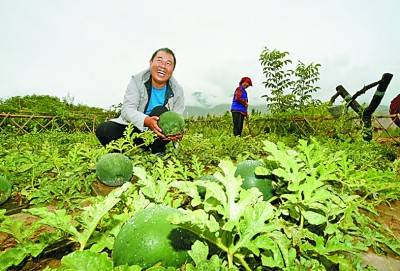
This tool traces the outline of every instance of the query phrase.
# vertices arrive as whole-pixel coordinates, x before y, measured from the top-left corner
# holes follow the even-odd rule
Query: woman
[[[241,136],[242,130],[243,130],[244,118],[247,117],[248,99],[246,89],[250,86],[252,86],[252,80],[248,77],[244,77],[240,80],[239,84],[234,93],[231,109],[233,121],[233,132],[234,136]]]
[[[166,137],[158,125],[159,115],[163,112],[169,110],[182,114],[184,110],[184,97],[182,88],[172,75],[176,65],[176,59],[173,51],[167,48],[160,48],[151,56],[149,68],[133,76],[126,90],[120,116],[118,118],[107,121],[99,125],[96,130],[96,135],[103,146],[110,142],[124,136],[122,135],[130,122],[134,125],[134,132],[139,133],[149,129],[153,131],[158,137],[149,147],[152,153],[163,153],[166,149],[165,145],[170,141],[175,141],[180,140],[182,136]],[[139,144],[143,143],[142,139],[139,139],[134,143]]]

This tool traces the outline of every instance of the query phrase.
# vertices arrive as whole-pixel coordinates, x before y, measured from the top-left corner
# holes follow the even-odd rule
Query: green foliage
[[[295,101],[295,96],[292,94],[285,94],[286,90],[291,87],[292,84],[291,77],[294,71],[290,70],[285,70],[286,66],[293,61],[286,57],[290,54],[287,52],[281,52],[277,50],[270,51],[269,49],[265,47],[260,56],[260,61],[263,68],[263,72],[267,80],[263,82],[266,88],[271,89],[271,96],[265,95],[261,97],[265,97],[268,103],[268,107],[270,112],[274,112],[285,111],[293,105]]]
[[[314,85],[319,79],[319,69],[321,66],[320,64],[316,64],[310,63],[312,64],[307,65],[300,61],[298,63],[295,69],[294,74],[296,79],[293,83],[292,89],[292,93],[296,96],[297,104],[298,108],[302,109],[308,105],[318,104],[320,101],[312,99],[312,93],[316,93],[320,88]]]
[[[314,85],[319,79],[319,70],[320,64],[312,64],[307,65],[300,61],[298,63],[294,70],[287,68],[287,66],[293,62],[288,58],[289,53],[280,51],[275,49],[271,51],[271,50],[265,47],[260,55],[259,59],[263,68],[263,72],[266,78],[264,82],[265,87],[271,91],[271,95],[264,95],[261,97],[266,97],[269,111],[273,113],[289,111],[289,109],[293,110],[301,110],[310,105],[314,105],[320,101],[312,99],[312,93],[314,93],[320,88]]]
[[[333,138],[336,140],[341,140],[346,141],[354,139],[362,138],[362,125],[354,112],[347,112],[339,117],[335,118],[331,117],[329,112],[330,106],[329,102],[305,107],[302,111],[290,112],[278,112],[271,114],[260,114],[252,115],[250,119],[250,124],[252,128],[252,134],[258,136],[268,133],[267,138],[275,137],[288,143],[291,141],[297,142],[299,138],[307,139],[312,136],[317,137],[322,137]]]
[[[108,215],[109,211],[118,203],[123,192],[127,191],[131,186],[130,182],[125,184],[112,192],[103,200],[92,206],[85,207],[80,216],[76,218],[78,222],[78,226],[71,215],[67,214],[64,210],[57,210],[53,213],[45,208],[32,208],[27,210],[32,214],[42,218],[38,223],[52,227],[70,235],[70,239],[78,243],[81,251],[85,249],[88,244],[90,239],[94,233],[99,223],[104,216]]]
[[[148,130],[144,132],[140,133],[133,132],[134,128],[133,124],[129,123],[126,129],[125,129],[122,137],[116,140],[111,141],[106,147],[109,152],[117,152],[124,153],[128,155],[132,155],[141,153],[143,151],[142,147],[147,146],[154,142],[156,136],[154,132]],[[138,144],[134,142],[142,141],[144,143]]]
[[[0,252],[0,270],[8,270],[9,267],[19,265],[26,257],[36,257],[51,243],[61,238],[61,236],[56,232],[51,232],[39,231],[40,225],[37,221],[33,221],[29,226],[20,219],[5,215],[5,209],[0,210],[0,232],[5,233],[14,238],[17,244],[15,246]]]
[[[148,165],[148,170],[142,167],[134,167],[134,175],[138,177],[137,183],[136,184],[144,196],[153,202],[159,204],[166,204],[173,207],[180,207],[185,200],[185,196],[175,194],[172,185],[175,180],[185,180],[197,178],[199,175],[199,171],[203,169],[202,165],[197,162],[196,157],[193,157],[193,166],[187,166],[175,158],[173,158],[165,163],[160,159]]]
[[[367,248],[374,248],[377,252],[388,251],[400,256],[400,243],[394,235],[369,217],[377,214],[373,207],[381,203],[399,199],[400,191],[398,172],[397,147],[362,141],[356,130],[357,125],[349,122],[348,114],[328,122],[310,118],[319,114],[328,114],[327,104],[304,108],[302,113],[308,120],[295,123],[290,113],[282,114],[275,121],[268,115],[253,115],[252,135],[245,130],[243,137],[232,137],[230,115],[214,118],[210,116],[187,123],[189,128],[177,149],[170,147],[163,158],[144,152],[131,141],[136,136],[129,133],[122,139],[106,148],[102,147],[93,134],[56,132],[34,133],[20,136],[4,133],[0,134],[0,173],[12,180],[15,199],[21,197],[31,205],[26,212],[35,215],[37,220],[28,227],[5,213],[5,209],[0,211],[0,231],[16,239],[16,245],[0,253],[0,271],[30,259],[34,259],[58,241],[68,239],[80,251],[65,255],[58,270],[72,270],[81,267],[91,271],[94,264],[98,270],[142,270],[140,266],[126,266],[112,267],[112,260],[109,256],[122,225],[137,212],[155,204],[179,208],[182,215],[173,218],[173,222],[197,235],[200,240],[194,243],[188,253],[193,260],[179,268],[186,270],[362,270],[360,256]],[[92,195],[92,183],[95,179],[96,163],[107,152],[121,152],[130,158],[135,166],[134,182],[116,188],[106,197]],[[264,164],[256,169],[255,175],[273,179],[274,197],[266,202],[258,189],[243,189],[243,177],[236,176],[240,161],[259,160]],[[37,230],[45,225],[50,226],[52,231],[38,235]],[[175,270],[157,264],[149,270]]]
[[[368,230],[371,226],[371,220],[359,211],[366,206],[360,197],[338,189],[344,177],[340,168],[346,169],[341,161],[349,161],[343,152],[333,152],[314,141],[310,143],[301,140],[296,150],[287,148],[285,145],[264,141],[264,148],[269,154],[265,167],[257,167],[256,174],[269,176],[273,174],[277,180],[276,201],[265,210],[256,199],[260,197],[258,190],[250,190],[246,193],[241,188],[242,181],[234,176],[236,169],[228,162],[222,161],[220,167],[225,174],[214,173],[219,182],[198,179],[193,182],[176,182],[175,186],[190,196],[193,210],[186,210],[186,215],[178,217],[173,221],[194,232],[218,248],[223,252],[230,268],[236,265],[249,271],[261,266],[276,269],[311,267],[325,270],[337,265],[344,269],[353,266],[354,259],[346,257],[346,253],[357,255],[366,250],[371,242],[379,246],[388,246],[394,251],[398,251],[399,243],[393,244],[391,237],[382,238],[384,229],[376,228],[376,232]],[[206,193],[204,197],[199,196],[197,186],[205,187]],[[261,259],[255,266],[249,259]],[[346,235],[351,230],[352,236]]]
[[[84,105],[75,105],[70,101],[67,98],[62,100],[56,97],[47,95],[28,95],[26,96],[14,96],[4,100],[0,100],[0,112],[13,113],[20,113],[27,112],[25,113],[43,114],[59,116],[67,116],[75,114],[96,114],[101,115],[105,113],[111,113],[99,108],[91,107]]]
[[[96,253],[89,251],[76,251],[62,258],[61,266],[55,270],[64,271],[76,270],[85,271],[91,271],[95,270],[100,271],[104,271],[113,270],[112,262],[108,258],[107,253]],[[136,269],[131,269],[134,270]]]
[[[218,255],[214,254],[210,258],[208,257],[209,253],[209,249],[207,244],[197,240],[193,245],[191,250],[188,252],[192,259],[193,259],[194,265],[191,263],[186,264],[186,270],[190,271],[205,270],[203,271],[210,270],[228,270],[225,263],[220,259]]]
[[[105,149],[99,148],[99,144],[93,135],[78,133],[73,134],[57,132],[52,132],[37,134],[28,134],[20,136],[1,136],[1,141],[5,143],[0,145],[0,172],[8,176],[13,182],[14,191],[16,191],[33,205],[54,204],[63,208],[69,209],[73,208],[76,203],[90,195],[91,191],[90,185],[95,179],[95,162],[98,158],[97,157],[105,153]]]
[[[183,139],[180,143],[180,148],[177,149],[176,157],[183,161],[190,161],[192,156],[196,155],[199,161],[211,170],[217,167],[221,158],[228,157],[234,160],[242,160],[247,158],[252,159],[256,159],[262,151],[262,146],[261,139],[267,137],[267,134],[260,133],[260,135],[252,137],[247,136],[247,128],[242,137],[232,137],[230,123],[225,130],[224,125],[227,120],[223,119],[219,128],[218,125],[219,117],[215,120],[210,120],[210,122],[199,123],[198,127],[191,130],[189,127],[190,133],[186,133]],[[213,122],[217,122],[213,128]],[[231,117],[228,122],[231,123]]]
[[[0,112],[21,115],[25,115],[29,116],[34,115],[46,116],[46,118],[36,118],[32,117],[20,118],[14,118],[11,116],[3,120],[1,124],[2,131],[15,132],[21,132],[21,126],[24,132],[33,132],[51,129],[56,129],[66,131],[77,131],[87,130],[98,125],[98,123],[117,115],[114,109],[108,110],[103,109],[80,104],[76,105],[72,104],[73,98],[65,98],[62,100],[56,97],[47,95],[28,95],[26,96],[15,96],[4,100],[0,100]]]
[[[273,208],[270,204],[262,200],[262,196],[258,189],[254,188],[247,190],[241,188],[242,183],[242,179],[234,175],[236,169],[230,161],[221,161],[220,166],[223,173],[217,172],[213,175],[220,181],[198,180],[193,183],[185,182],[175,182],[176,186],[190,195],[193,199],[191,203],[192,207],[203,206],[192,211],[186,209],[185,216],[175,217],[175,222],[193,232],[214,245],[224,253],[228,263],[228,268],[233,268],[236,264],[248,270],[252,270],[246,260],[246,256],[253,253],[257,253],[260,249],[252,241],[256,236],[270,230],[266,222],[273,220],[274,216]],[[206,191],[204,199],[201,199],[198,195],[197,185],[205,187]]]

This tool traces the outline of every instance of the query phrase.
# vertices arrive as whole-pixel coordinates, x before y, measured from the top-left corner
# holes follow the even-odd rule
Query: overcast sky
[[[337,85],[341,84],[352,94],[367,84],[378,81],[385,72],[394,74],[382,104],[389,104],[390,100],[400,92],[400,0],[313,0],[251,0],[247,1],[231,0],[212,0],[194,1],[172,0],[166,1],[100,0],[0,0],[0,99],[18,95],[46,94],[61,97],[72,97],[76,103],[107,108],[122,101],[130,76],[148,67],[151,54],[160,47],[169,47],[176,53],[177,63],[174,75],[184,88],[187,105],[198,104],[198,100],[206,100],[208,104],[230,103],[232,94],[242,76],[250,76],[253,80],[253,87],[249,89],[250,104],[266,103],[260,96],[269,93],[262,84],[264,78],[259,60],[259,56],[264,47],[290,52],[289,58],[295,63],[299,60],[307,64],[312,62],[321,64],[319,99],[328,100],[333,94]],[[371,89],[361,100],[369,103],[375,89]],[[203,93],[200,97],[195,92]]]

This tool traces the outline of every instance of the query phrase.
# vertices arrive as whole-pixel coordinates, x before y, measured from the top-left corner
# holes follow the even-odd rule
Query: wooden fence
[[[29,133],[33,131],[40,132],[48,130],[57,130],[73,132],[78,131],[94,132],[97,125],[110,117],[107,115],[100,115],[84,116],[80,115],[58,116],[45,115],[25,114],[4,113],[0,113],[0,132],[12,132],[19,134]]]
[[[41,132],[49,130],[56,130],[72,132],[79,131],[90,132],[94,132],[98,124],[113,117],[107,114],[86,116],[80,115],[57,116],[28,114],[0,113],[0,132],[11,132],[17,134],[23,134],[33,132]],[[339,119],[331,116],[294,116],[282,118],[264,116],[261,118],[251,118],[246,120],[248,129],[258,133],[261,130],[265,130],[273,124],[282,123],[290,123],[296,126],[299,131],[305,134],[316,130],[316,126],[322,122],[335,121]],[[398,137],[389,131],[399,129],[394,122],[395,118],[400,119],[400,114],[395,115],[377,116],[373,116],[373,130],[377,134],[377,138],[382,137],[392,137],[397,143]],[[207,126],[211,128],[226,128],[231,126],[231,122],[230,118],[222,118],[212,121],[208,118],[188,119],[188,128],[201,124],[207,123]],[[356,116],[348,119],[362,126],[360,118]]]

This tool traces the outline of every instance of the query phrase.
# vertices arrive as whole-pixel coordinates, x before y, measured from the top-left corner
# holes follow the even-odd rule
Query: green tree
[[[285,112],[290,109],[301,110],[311,104],[316,104],[320,101],[312,99],[312,94],[320,88],[314,85],[319,79],[319,67],[322,65],[312,63],[307,65],[300,61],[298,63],[294,70],[289,69],[288,65],[293,63],[288,57],[290,53],[286,52],[282,52],[276,49],[272,50],[265,47],[260,55],[259,59],[263,68],[263,73],[267,79],[263,83],[266,89],[270,90],[271,94],[261,96],[266,98],[270,112],[274,113],[281,112]]]
[[[319,67],[322,65],[312,63],[307,65],[300,61],[299,60],[294,73],[296,79],[293,83],[292,93],[296,96],[296,101],[297,99],[299,110],[310,104],[316,104],[320,103],[318,100],[312,99],[312,93],[319,91],[320,87],[314,85],[319,79]]]
[[[265,97],[268,103],[269,110],[274,113],[282,110],[286,111],[294,102],[294,98],[295,98],[293,94],[285,94],[285,90],[291,87],[293,83],[290,78],[294,72],[291,70],[286,70],[286,66],[293,62],[286,57],[290,54],[287,52],[281,52],[275,49],[271,51],[266,46],[260,56],[261,65],[263,66],[263,72],[267,80],[263,82],[263,83],[267,89],[270,89],[272,95],[264,95],[261,97]]]

